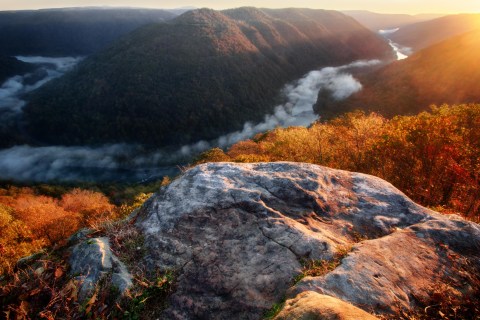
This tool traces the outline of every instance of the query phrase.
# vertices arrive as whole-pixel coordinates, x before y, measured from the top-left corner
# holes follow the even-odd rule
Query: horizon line
[[[76,6],[54,7],[23,8],[15,9],[0,9],[0,12],[36,11],[49,10],[60,10],[91,9],[136,9],[159,10],[193,10],[206,8],[218,11],[249,7],[261,9],[263,8],[268,9],[290,9],[288,8],[299,9],[326,10],[343,12],[356,11],[362,11],[376,14],[395,15],[407,15],[411,16],[424,15],[445,15],[468,14],[480,14],[480,12],[467,12],[463,11],[453,12],[424,12],[416,13],[394,12],[387,12],[373,11],[366,9],[329,9],[306,7],[296,7],[292,6],[284,7],[266,7],[244,6],[233,7],[215,8],[205,6],[205,7],[184,6],[178,7],[168,7],[136,6],[126,6],[104,5],[95,6],[89,5],[87,6]]]

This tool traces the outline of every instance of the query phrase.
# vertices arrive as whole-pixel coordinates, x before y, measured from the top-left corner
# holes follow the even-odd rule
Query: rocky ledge
[[[338,311],[352,312],[367,319],[372,317],[365,313],[396,314],[416,307],[418,302],[428,298],[436,289],[449,290],[458,296],[467,295],[475,290],[473,278],[480,273],[480,226],[455,216],[446,216],[417,205],[389,183],[373,176],[331,169],[314,165],[284,162],[248,164],[214,163],[200,165],[188,171],[150,199],[138,213],[135,223],[145,236],[146,255],[143,262],[152,268],[177,271],[179,276],[175,292],[171,296],[165,317],[172,319],[259,319],[276,303],[289,299],[279,317],[283,319],[302,318],[297,314],[320,313],[338,301]],[[305,268],[309,261],[330,262],[335,266],[322,275],[308,276]],[[350,309],[341,304],[352,304]],[[307,276],[300,279],[303,271]]]
[[[168,299],[168,308],[162,312],[165,319],[261,319],[273,306],[281,310],[276,319],[375,319],[375,314],[395,316],[419,307],[435,293],[446,292],[461,299],[478,291],[480,268],[480,226],[455,216],[446,216],[417,205],[390,184],[374,176],[331,169],[314,165],[284,162],[248,164],[218,163],[203,164],[189,170],[151,198],[131,219],[144,238],[144,257],[137,262],[150,270],[173,271],[177,274],[175,287]],[[107,266],[99,264],[105,270],[117,265],[123,289],[128,290],[130,278],[121,264],[111,257]],[[90,275],[98,274],[90,269]]]

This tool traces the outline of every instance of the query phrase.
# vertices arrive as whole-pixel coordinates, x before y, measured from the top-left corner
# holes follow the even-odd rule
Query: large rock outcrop
[[[396,314],[402,309],[413,309],[420,299],[431,294],[433,286],[446,286],[459,295],[466,294],[474,289],[472,277],[480,271],[480,229],[478,225],[456,217],[443,216],[416,204],[387,182],[372,176],[331,169],[314,165],[293,163],[267,163],[249,164],[211,163],[198,166],[188,171],[149,200],[139,212],[135,223],[145,236],[146,255],[143,262],[153,269],[176,270],[179,276],[175,292],[171,296],[165,317],[171,319],[258,319],[275,303],[279,302],[287,293],[287,305],[297,310],[304,304],[305,309],[312,300],[320,301],[316,310],[327,310],[338,300],[352,304],[351,312],[360,312],[354,306],[369,312]],[[292,280],[302,271],[302,260],[332,260],[347,248],[351,250],[338,267],[324,275],[305,278],[295,285]],[[287,307],[282,314],[288,319]],[[333,312],[343,309],[339,306]]]

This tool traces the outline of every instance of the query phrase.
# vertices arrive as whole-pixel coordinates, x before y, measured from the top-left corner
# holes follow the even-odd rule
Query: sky
[[[295,7],[301,7],[325,9],[346,10],[356,9],[367,10],[382,13],[404,13],[408,14],[431,13],[480,13],[480,0],[338,0],[334,1],[328,0],[297,0],[293,1],[279,0],[238,0],[234,1],[216,0],[0,0],[0,10],[13,10],[68,7],[101,6],[119,6],[136,7],[159,8],[176,8],[185,6],[206,7],[217,9],[233,8],[243,6],[268,7],[272,8]]]

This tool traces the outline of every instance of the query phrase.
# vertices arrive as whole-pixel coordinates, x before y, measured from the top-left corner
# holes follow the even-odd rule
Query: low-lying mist
[[[136,181],[156,176],[175,174],[177,170],[175,166],[165,166],[159,169],[158,164],[167,158],[161,152],[151,153],[145,153],[143,147],[123,144],[115,144],[98,147],[89,147],[77,146],[73,147],[57,146],[38,147],[24,146],[17,146],[0,151],[0,178],[6,180],[42,182],[46,181]]]
[[[341,100],[360,90],[362,86],[352,75],[349,71],[355,68],[364,68],[379,64],[380,60],[358,61],[347,65],[336,67],[327,67],[320,70],[312,71],[294,83],[286,85],[282,92],[285,99],[283,104],[276,106],[273,114],[266,115],[263,122],[256,124],[248,122],[244,124],[243,129],[220,137],[212,141],[202,141],[181,147],[176,150],[163,150],[149,151],[140,146],[121,144],[108,145],[99,147],[90,147],[78,146],[74,147],[54,146],[41,147],[17,146],[0,151],[0,179],[10,179],[20,181],[136,181],[148,179],[164,175],[175,174],[178,170],[175,165],[189,162],[196,155],[213,147],[225,148],[239,141],[250,138],[259,133],[279,127],[298,126],[308,126],[319,118],[312,110],[320,90],[327,90],[335,100]]]
[[[55,58],[35,56],[34,57],[18,56],[16,58],[21,61],[37,65],[38,67],[34,72],[21,75],[17,75],[6,80],[0,87],[0,111],[6,113],[7,111],[15,113],[21,112],[26,103],[22,98],[23,95],[39,88],[49,81],[62,75],[73,68],[82,58],[76,57],[67,57]],[[0,116],[0,121],[2,120]]]
[[[379,64],[380,60],[370,60],[368,61],[357,61],[347,65],[336,67],[327,67],[320,70],[312,71],[295,83],[287,85],[283,90],[283,94],[286,98],[286,102],[282,105],[276,106],[274,114],[266,115],[263,122],[258,124],[253,124],[249,122],[245,123],[243,130],[228,134],[219,138],[216,142],[217,145],[223,148],[231,145],[235,143],[252,137],[256,134],[279,127],[300,126],[308,126],[318,119],[318,115],[313,112],[313,106],[316,102],[320,90],[327,90],[335,100],[341,100],[345,99],[354,93],[362,89],[362,85],[347,71],[356,68],[363,68]]]

